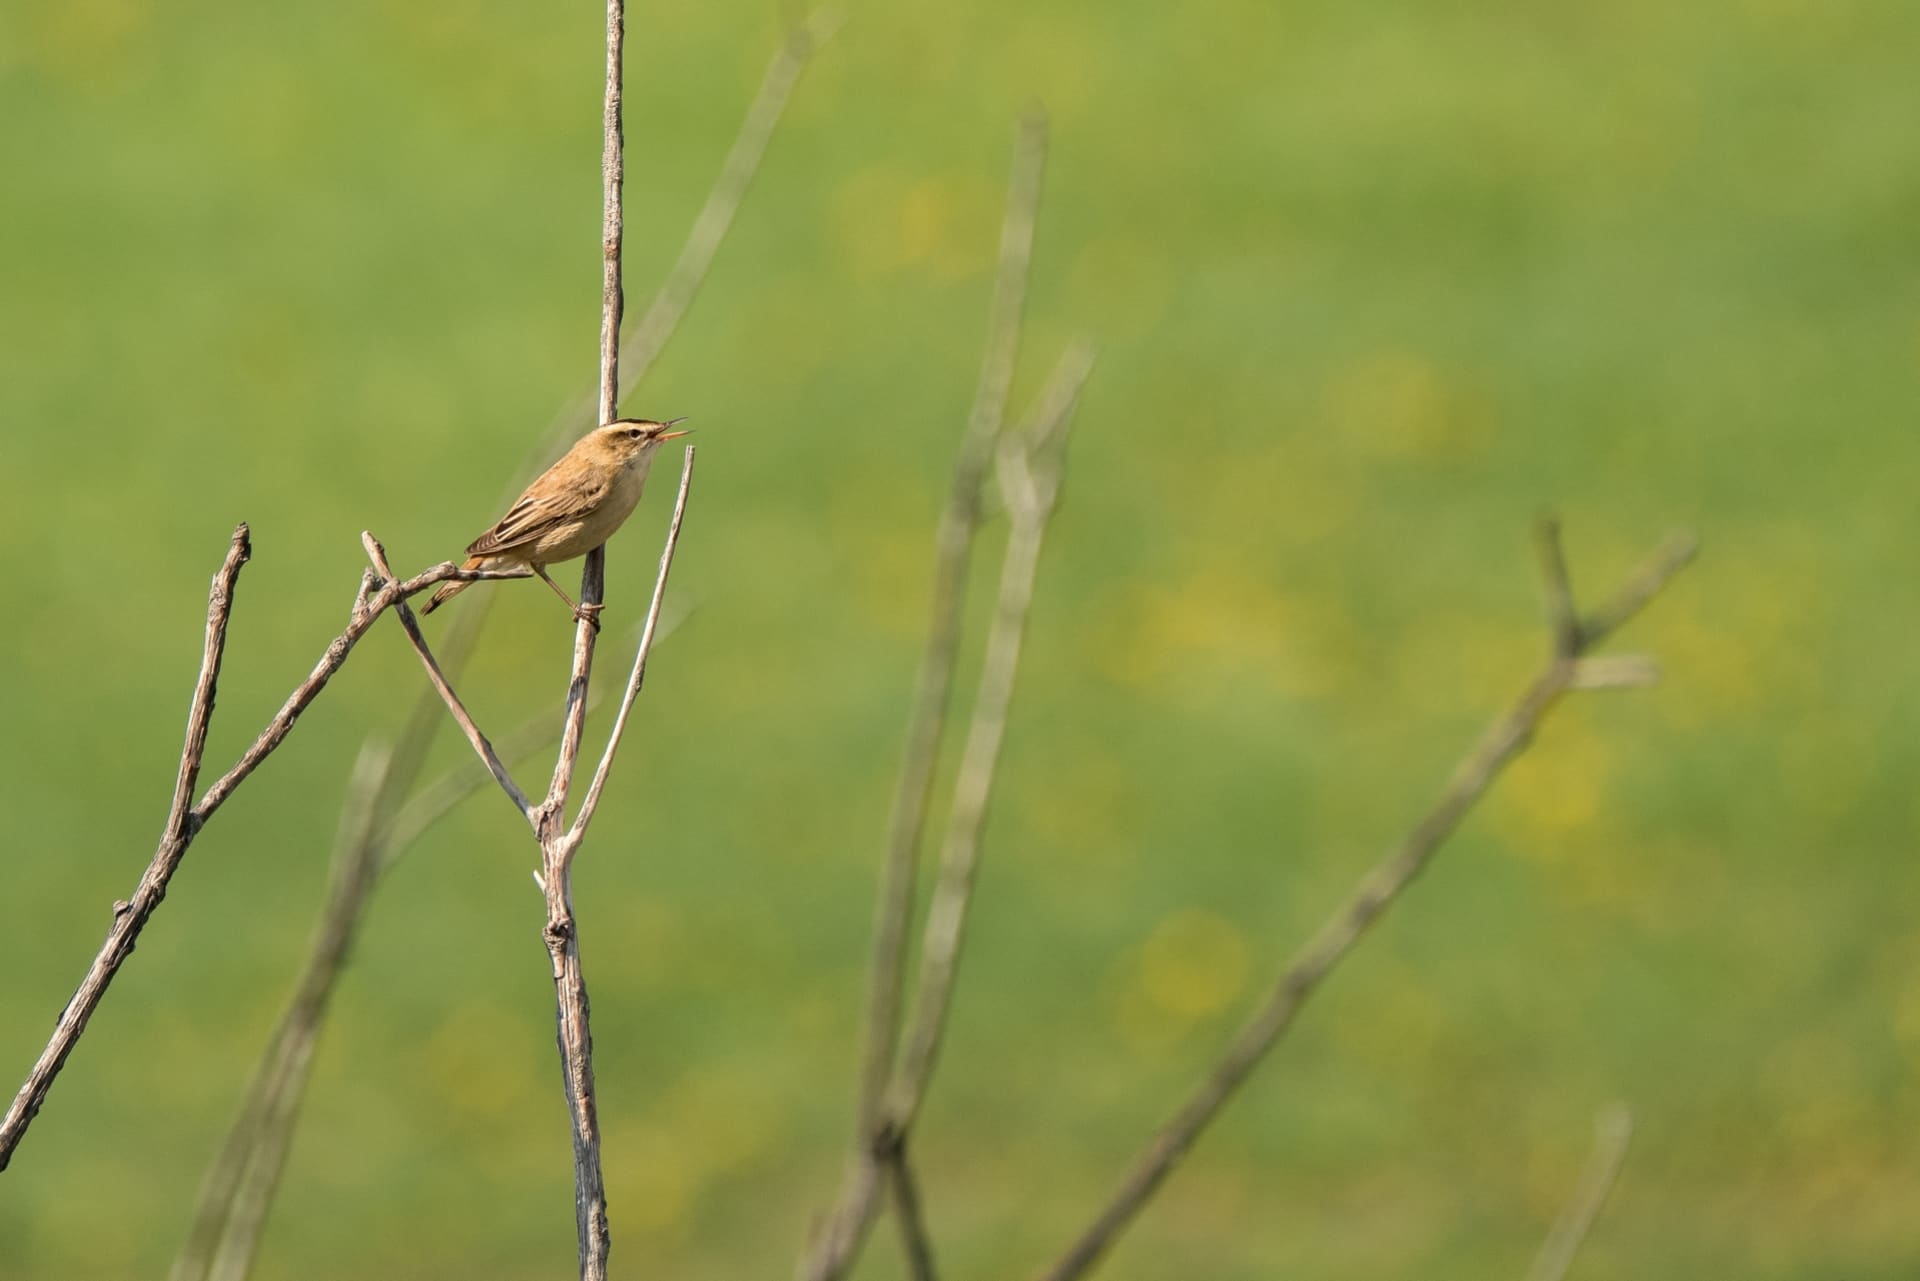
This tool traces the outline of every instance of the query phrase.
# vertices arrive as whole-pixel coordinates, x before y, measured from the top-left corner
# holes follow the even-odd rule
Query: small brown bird
[[[584,608],[573,601],[546,572],[545,566],[577,558],[606,542],[637,506],[655,449],[660,443],[689,433],[670,430],[684,418],[666,421],[616,420],[590,432],[529,486],[505,515],[468,546],[464,568],[500,570],[529,568],[572,608],[576,620],[594,622],[599,606]],[[421,612],[429,613],[473,584],[451,580],[440,587]]]

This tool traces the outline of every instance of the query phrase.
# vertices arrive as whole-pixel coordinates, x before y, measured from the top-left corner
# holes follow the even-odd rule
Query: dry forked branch
[[[797,1275],[812,1281],[825,1281],[849,1268],[878,1208],[881,1170],[877,1160],[886,1143],[885,1106],[896,1058],[907,957],[907,933],[914,903],[919,857],[960,646],[968,572],[981,516],[981,489],[1000,434],[1017,356],[1047,147],[1047,123],[1037,106],[1018,125],[984,357],[975,397],[954,466],[948,500],[939,522],[927,638],[913,694],[906,742],[892,806],[875,910],[869,992],[855,1137],[848,1172],[833,1209],[818,1223]]]
[[[448,561],[402,582],[388,582],[377,591],[357,598],[348,628],[330,643],[312,672],[297,687],[241,758],[206,790],[198,804],[188,804],[201,764],[237,576],[250,555],[249,528],[243,524],[235,532],[211,593],[203,664],[190,709],[187,740],[182,752],[173,799],[161,842],[132,898],[115,905],[114,924],[83,981],[59,1017],[54,1033],[0,1122],[0,1169],[6,1168],[64,1064],[152,913],[164,898],[169,881],[195,837],[221,805],[286,738],[299,716],[317,697],[381,614],[414,594],[447,581],[482,581],[526,576],[516,571],[467,570]]]
[[[1528,1281],[1562,1281],[1608,1198],[1624,1163],[1633,1128],[1631,1110],[1624,1104],[1615,1104],[1596,1119],[1594,1147],[1582,1177],[1554,1225],[1528,1273]]]
[[[307,1076],[282,1069],[300,1053],[296,1043],[317,1039],[346,951],[331,951],[328,940],[352,937],[381,874],[442,815],[487,781],[485,771],[450,772],[401,804],[416,781],[441,720],[439,693],[428,688],[387,752],[371,768],[372,800],[348,795],[342,831],[357,829],[350,816],[368,808],[374,817],[336,866],[335,882],[293,997],[264,1052],[232,1127],[203,1184],[192,1228],[172,1271],[172,1281],[197,1281],[208,1276],[216,1254],[251,1261],[251,1250],[221,1247],[223,1234],[233,1242],[256,1242],[271,1198],[243,1193],[244,1180],[274,1186],[265,1168],[285,1154]],[[795,25],[771,60],[730,151],[665,283],[620,347],[620,362],[631,385],[639,381],[667,344],[697,296],[803,71],[840,22],[836,17],[815,17]],[[456,679],[488,614],[489,596],[468,596],[441,643],[439,658],[445,671]],[[579,433],[593,412],[595,396],[557,418],[528,461],[531,470],[560,442]],[[500,756],[511,762],[548,741],[558,730],[544,721],[515,735]],[[372,591],[372,571],[363,581],[362,599]],[[355,893],[337,892],[341,885],[357,886]]]
[[[1117,1191],[1068,1250],[1041,1275],[1047,1281],[1071,1281],[1088,1273],[1149,1200],[1241,1084],[1289,1028],[1307,999],[1421,871],[1510,762],[1528,747],[1539,725],[1567,693],[1582,688],[1588,651],[1640,611],[1694,556],[1698,545],[1690,535],[1675,536],[1651,556],[1610,601],[1582,620],[1574,610],[1556,521],[1542,520],[1537,531],[1547,618],[1553,643],[1545,666],[1458,765],[1440,798],[1293,960],[1270,995],[1179,1111],[1165,1124],[1125,1174]]]
[[[445,678],[410,611],[403,606],[399,621],[436,690],[501,790],[523,807],[541,850],[540,883],[548,910],[544,934],[553,969],[558,1035],[566,1094],[572,1121],[576,1184],[576,1209],[581,1275],[585,1281],[603,1281],[610,1242],[600,1155],[588,1002],[571,893],[571,870],[642,684],[651,649],[656,639],[666,584],[677,547],[691,483],[695,450],[688,447],[651,601],[624,696],[587,796],[570,827],[563,820],[578,763],[596,630],[589,620],[578,624],[560,748],[546,799],[538,806],[524,807],[524,796]],[[383,580],[392,577],[381,544],[369,535],[363,541]],[[583,581],[582,600],[598,601],[600,584],[590,572]]]

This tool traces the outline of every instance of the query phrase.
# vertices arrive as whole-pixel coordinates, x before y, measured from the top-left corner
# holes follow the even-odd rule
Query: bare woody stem
[[[1165,1178],[1287,1029],[1313,992],[1418,875],[1509,763],[1528,747],[1539,725],[1567,693],[1579,687],[1584,653],[1637,613],[1692,557],[1696,546],[1690,537],[1676,537],[1652,556],[1613,600],[1576,632],[1576,644],[1569,653],[1559,648],[1572,610],[1556,526],[1544,522],[1539,530],[1548,624],[1557,644],[1544,667],[1459,764],[1437,802],[1286,968],[1269,998],[1235,1038],[1219,1062],[1130,1167],[1115,1194],[1063,1256],[1042,1274],[1046,1281],[1071,1281],[1087,1274],[1150,1199]]]
[[[168,883],[198,832],[233,792],[283,742],[301,713],[312,703],[380,615],[399,601],[447,580],[473,581],[523,576],[516,573],[465,570],[449,561],[402,582],[389,582],[378,591],[358,599],[348,628],[331,642],[316,665],[236,763],[210,786],[197,805],[186,808],[180,798],[190,795],[204,756],[205,739],[237,576],[250,555],[249,531],[243,524],[237,528],[210,595],[206,647],[190,713],[187,739],[162,840],[132,898],[116,906],[113,926],[82,983],[62,1013],[51,1038],[0,1123],[0,1169],[5,1169],[86,1025],[149,918],[165,896]]]

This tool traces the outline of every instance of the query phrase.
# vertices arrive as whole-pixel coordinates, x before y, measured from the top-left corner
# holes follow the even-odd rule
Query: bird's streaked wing
[[[558,526],[574,521],[593,509],[604,496],[607,485],[602,483],[583,490],[542,494],[529,492],[521,497],[500,521],[467,547],[468,555],[495,555],[515,550],[533,543]]]

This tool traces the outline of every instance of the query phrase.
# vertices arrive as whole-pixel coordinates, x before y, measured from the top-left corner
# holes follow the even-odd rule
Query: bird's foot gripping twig
[[[574,607],[574,621],[589,624],[597,636],[601,628],[600,614],[604,607],[602,603],[581,603]]]

